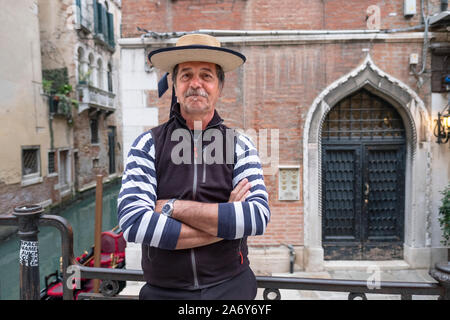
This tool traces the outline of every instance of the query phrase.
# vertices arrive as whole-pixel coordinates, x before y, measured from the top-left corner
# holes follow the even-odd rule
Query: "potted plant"
[[[72,91],[72,86],[69,84],[65,84],[60,87],[58,91],[54,96],[54,100],[56,100],[58,104],[58,113],[63,114],[67,119],[69,125],[73,124],[72,110],[72,106],[73,107],[77,108],[79,103],[78,100],[73,99],[69,96]]]
[[[450,184],[440,193],[444,196],[443,197],[441,201],[441,205],[439,209],[439,218],[438,218],[443,234],[443,240],[440,242],[445,246],[449,246],[450,244]],[[448,248],[448,259],[450,262],[450,248]]]

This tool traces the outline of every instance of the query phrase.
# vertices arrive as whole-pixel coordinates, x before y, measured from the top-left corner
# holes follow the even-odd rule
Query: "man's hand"
[[[243,202],[250,193],[251,184],[252,183],[248,182],[247,178],[244,178],[244,179],[240,181],[238,185],[233,190],[230,195],[229,201],[227,202]]]

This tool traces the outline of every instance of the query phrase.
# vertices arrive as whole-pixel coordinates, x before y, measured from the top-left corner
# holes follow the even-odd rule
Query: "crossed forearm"
[[[174,209],[172,217],[182,223],[181,229],[177,244],[176,249],[186,249],[218,242],[223,239],[217,237],[218,213],[218,204],[205,203],[183,200],[177,200],[174,204]],[[159,212],[167,200],[158,200],[155,211]]]
[[[206,245],[223,240],[217,237],[218,229],[218,203],[206,203],[184,200],[178,200],[174,202],[174,209],[172,217],[182,223],[181,229],[177,244],[176,249],[183,249]],[[240,201],[244,201],[251,186],[247,179],[243,179],[230,194],[229,202]],[[155,211],[160,212],[167,200],[157,200]]]

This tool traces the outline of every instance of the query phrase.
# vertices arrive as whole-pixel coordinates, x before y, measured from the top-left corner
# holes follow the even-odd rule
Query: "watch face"
[[[172,211],[172,208],[171,204],[167,203],[162,207],[161,213],[167,216],[170,216]]]

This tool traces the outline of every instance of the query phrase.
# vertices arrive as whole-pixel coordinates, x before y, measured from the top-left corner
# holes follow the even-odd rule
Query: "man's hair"
[[[223,88],[225,78],[225,74],[221,66],[217,64],[216,65],[216,73],[218,78],[219,84],[220,87]],[[173,84],[175,84],[179,66],[178,63],[174,68],[172,74],[172,80]]]

